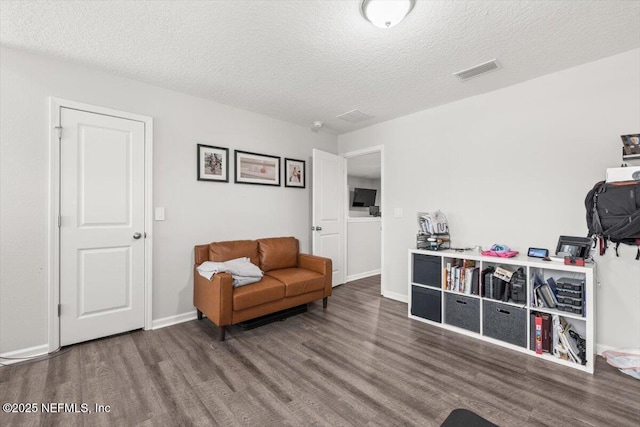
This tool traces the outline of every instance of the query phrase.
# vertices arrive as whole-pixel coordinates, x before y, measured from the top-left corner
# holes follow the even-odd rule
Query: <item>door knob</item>
[[[138,239],[140,239],[142,235],[140,234],[142,233],[137,232],[133,234],[133,238],[137,240]]]
[[[322,227],[318,226],[316,227],[316,231],[321,231],[322,229]]]

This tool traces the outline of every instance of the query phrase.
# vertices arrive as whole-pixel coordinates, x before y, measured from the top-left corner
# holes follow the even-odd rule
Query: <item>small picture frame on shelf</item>
[[[630,134],[628,135],[622,135],[621,137],[623,145],[623,159],[631,159],[640,158],[640,134]]]
[[[228,148],[197,144],[197,157],[198,161],[197,172],[197,180],[202,181],[225,182],[229,183],[228,156]]]
[[[235,159],[235,183],[263,185],[280,186],[280,157],[236,150],[234,151]]]
[[[305,161],[293,159],[285,158],[285,164],[284,168],[285,172],[285,187],[305,188]]]

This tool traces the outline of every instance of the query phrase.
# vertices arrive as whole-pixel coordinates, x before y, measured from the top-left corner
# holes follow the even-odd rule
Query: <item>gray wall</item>
[[[0,353],[47,344],[47,279],[48,275],[47,232],[49,106],[47,97],[52,96],[154,117],[154,205],[166,208],[166,222],[154,222],[153,316],[155,320],[192,311],[192,281],[193,245],[217,240],[250,239],[271,236],[292,235],[300,239],[302,251],[310,248],[310,156],[313,148],[336,153],[336,136],[323,133],[313,133],[307,128],[83,67],[2,47],[0,55]],[[307,160],[307,189],[248,185],[225,183],[200,182],[196,180],[196,147],[199,143]]]
[[[523,252],[532,246],[554,249],[559,235],[586,235],[584,199],[590,188],[605,177],[606,168],[619,166],[621,162],[621,135],[640,132],[640,49],[628,52],[545,76],[506,88],[392,120],[338,137],[339,152],[343,153],[385,144],[385,184],[384,205],[389,213],[400,207],[404,213],[402,217],[386,214],[382,218],[385,235],[383,277],[384,295],[407,300],[407,248],[415,248],[416,212],[440,209],[448,216],[453,246],[489,246],[494,243],[505,243]],[[596,331],[600,351],[608,346],[640,348],[640,262],[635,260],[636,247],[623,246],[618,259],[612,249],[603,257],[597,257],[598,273]],[[461,84],[474,84],[472,80]]]

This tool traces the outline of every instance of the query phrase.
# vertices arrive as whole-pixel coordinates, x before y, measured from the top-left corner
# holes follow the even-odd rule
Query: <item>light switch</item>
[[[399,217],[397,218],[403,217],[403,209],[401,208],[395,208],[394,211],[394,217]]]
[[[163,207],[159,207],[155,208],[155,220],[158,221],[164,221],[165,219],[165,208]]]

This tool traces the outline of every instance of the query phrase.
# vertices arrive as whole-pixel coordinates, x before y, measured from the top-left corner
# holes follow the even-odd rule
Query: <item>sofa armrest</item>
[[[298,267],[310,270],[321,274],[325,276],[325,283],[324,296],[326,297],[331,295],[332,289],[332,260],[329,258],[306,254],[298,254]]]
[[[203,313],[214,323],[218,326],[230,325],[232,322],[232,299],[233,295],[232,276],[228,273],[216,273],[210,281],[199,274],[195,265],[194,270],[194,306]]]

